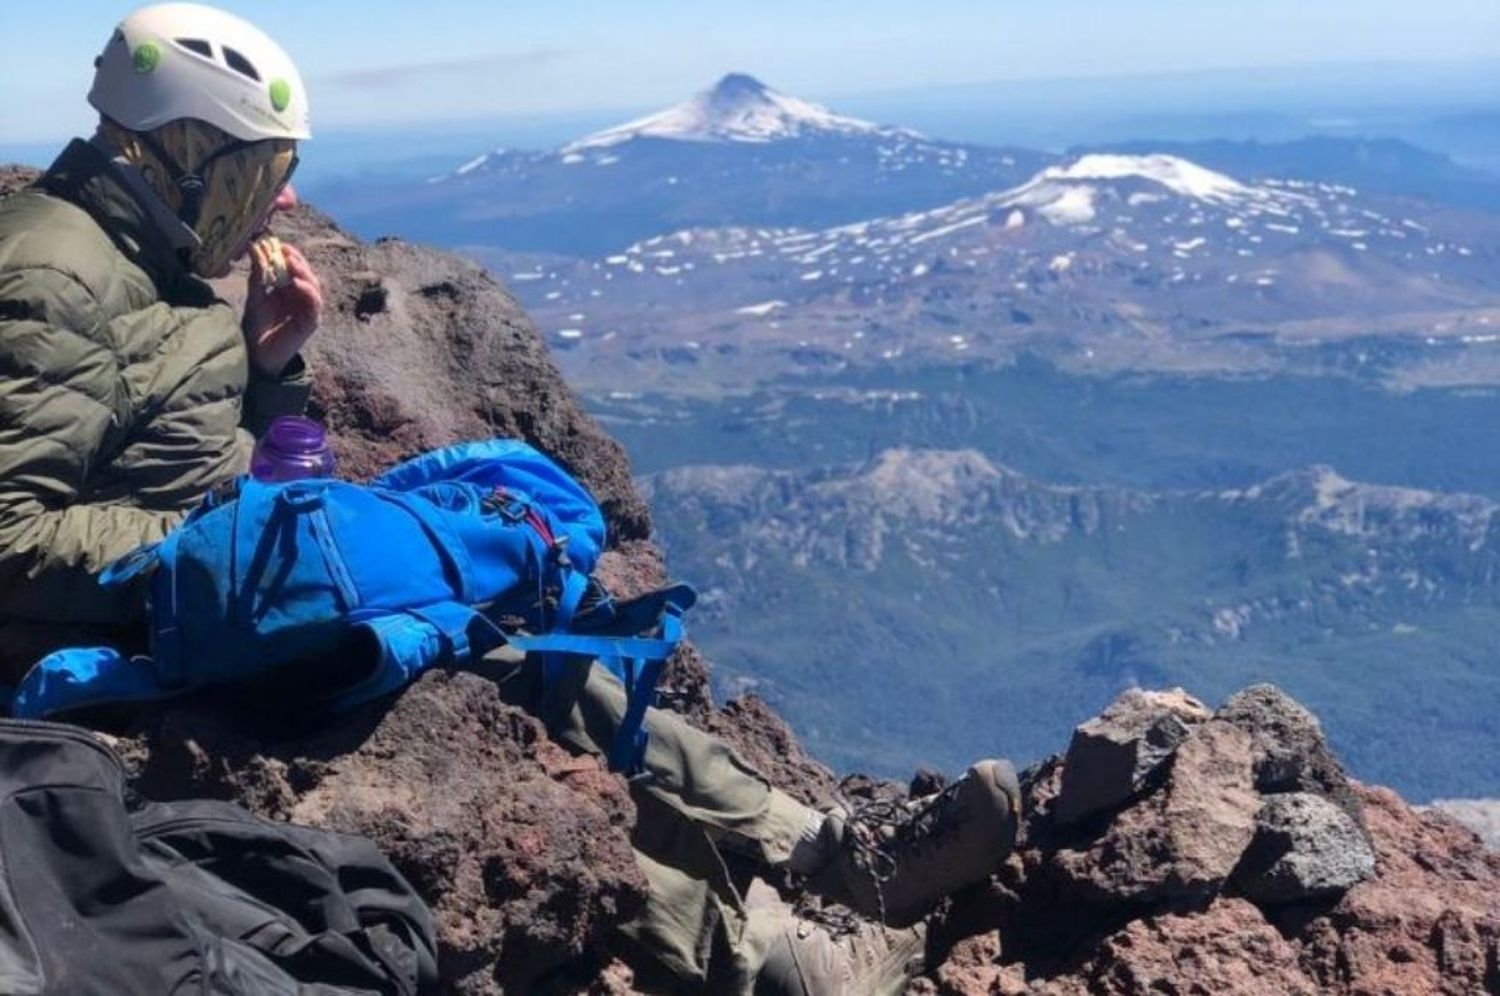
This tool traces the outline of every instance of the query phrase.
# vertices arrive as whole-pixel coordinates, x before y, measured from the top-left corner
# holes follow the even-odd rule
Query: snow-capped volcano
[[[614,252],[632,243],[675,228],[750,225],[820,227],[932,208],[1020,183],[1056,159],[1049,154],[1011,147],[987,147],[925,138],[913,131],[852,118],[774,90],[746,74],[731,74],[703,93],[669,110],[583,137],[551,150],[496,149],[455,163],[452,169],[416,184],[403,178],[389,185],[345,185],[319,195],[354,226],[447,245],[588,255]]]
[[[902,135],[915,138],[915,133],[836,114],[825,107],[776,91],[748,74],[736,73],[724,76],[714,87],[666,110],[589,135],[562,148],[564,154],[611,147],[637,138],[648,137],[688,142],[729,142],[764,143],[813,135]]]
[[[1309,201],[1307,197],[1265,185],[1248,185],[1187,160],[1166,154],[1139,155],[1087,154],[1069,163],[1047,167],[1023,186],[990,199],[1001,206],[1029,207],[1054,224],[1083,224],[1094,220],[1099,209],[1097,202],[1101,187],[1129,184],[1140,188],[1128,194],[1128,205],[1135,207],[1172,195],[1219,207],[1290,204]]]

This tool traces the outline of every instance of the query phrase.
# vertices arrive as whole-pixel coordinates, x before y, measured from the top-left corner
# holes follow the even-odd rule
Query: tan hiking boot
[[[887,928],[850,915],[825,924],[799,918],[777,938],[756,980],[754,996],[901,996],[921,969],[925,945],[925,925],[902,929]]]
[[[1008,761],[988,760],[975,763],[964,776],[933,797],[898,803],[869,803],[846,817],[830,814],[824,829],[836,849],[831,869],[839,881],[830,884],[826,873],[811,885],[845,901],[858,912],[898,927],[921,919],[940,899],[991,874],[1014,847],[1019,822],[1020,794],[1017,776]]]

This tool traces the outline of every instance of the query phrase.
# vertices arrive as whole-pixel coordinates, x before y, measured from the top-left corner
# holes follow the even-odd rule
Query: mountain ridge
[[[1500,283],[1495,277],[1500,217],[1360,191],[1335,183],[1289,180],[1242,181],[1178,158],[1094,153],[1044,167],[1016,185],[931,208],[818,228],[761,224],[690,228],[652,236],[607,255],[580,259],[475,250],[474,255],[509,278],[555,344],[571,377],[590,389],[655,387],[695,367],[694,376],[730,389],[802,373],[965,360],[1005,363],[1028,349],[1080,372],[1147,370],[1232,373],[1294,370],[1323,345],[1377,337],[1417,353],[1388,374],[1396,385],[1500,382]]]
[[[669,556],[705,589],[697,637],[715,658],[722,690],[754,690],[787,714],[817,752],[838,764],[886,771],[902,757],[948,766],[985,749],[993,723],[1003,724],[1018,755],[1041,748],[1046,730],[1123,684],[1195,684],[1214,692],[1265,679],[1293,689],[1335,724],[1337,744],[1358,772],[1417,795],[1493,795],[1493,775],[1472,760],[1498,749],[1500,729],[1478,706],[1500,690],[1486,664],[1487,635],[1500,621],[1500,504],[1489,498],[1349,482],[1328,467],[1313,466],[1246,487],[1166,491],[1046,484],[1001,467],[976,452],[890,451],[858,464],[790,470],[702,466],[671,469],[641,481]],[[838,673],[811,664],[808,647],[839,660],[870,662],[857,696],[843,696]],[[955,695],[953,689],[995,679],[1014,693]],[[1429,743],[1428,715],[1447,716],[1442,741]],[[1413,690],[1406,668],[1421,659],[1429,679]],[[878,721],[900,702],[910,720],[891,727]],[[1316,669],[1293,663],[1311,653]]]

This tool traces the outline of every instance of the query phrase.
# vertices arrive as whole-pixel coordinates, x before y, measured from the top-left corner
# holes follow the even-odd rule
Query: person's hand
[[[242,323],[251,363],[263,375],[274,378],[279,376],[316,330],[322,310],[322,295],[320,282],[304,255],[293,246],[283,243],[282,247],[290,279],[284,286],[267,291],[268,278],[253,252],[247,300]]]

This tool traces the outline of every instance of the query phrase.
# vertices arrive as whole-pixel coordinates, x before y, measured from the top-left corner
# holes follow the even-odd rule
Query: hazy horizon
[[[1474,151],[1432,137],[1428,125],[1445,115],[1499,115],[1500,58],[1461,61],[1316,62],[1270,70],[1236,66],[1190,72],[1095,75],[886,88],[832,96],[792,89],[748,66],[725,66],[723,72],[746,71],[783,90],[877,121],[914,127],[935,137],[980,144],[1017,145],[1060,150],[1070,145],[1138,139],[1249,138],[1280,141],[1318,133],[1404,138],[1449,154],[1470,152],[1473,165],[1500,167],[1500,144],[1487,135],[1474,136]],[[413,173],[494,147],[549,149],[596,130],[676,102],[712,84],[716,76],[655,104],[619,104],[566,111],[490,115],[399,124],[407,136],[423,138],[423,152],[413,155],[409,143],[391,144],[388,124],[356,123],[316,128],[303,180],[404,164]],[[68,137],[88,131],[87,122],[76,130],[18,142],[0,135],[0,160],[45,167]]]
[[[747,71],[783,90],[823,102],[879,106],[885,96],[919,91],[1240,73],[1267,83],[1314,68],[1388,63],[1437,67],[1493,63],[1479,87],[1494,99],[1500,77],[1500,6],[1486,0],[1432,0],[1418,7],[1395,0],[1326,0],[1312,8],[1295,0],[1225,0],[1209,5],[1178,0],[1059,0],[1043,9],[1025,5],[936,2],[916,13],[896,0],[831,0],[810,10],[786,0],[771,0],[752,6],[669,0],[625,8],[595,0],[567,0],[541,8],[503,8],[460,0],[432,0],[417,17],[395,0],[333,0],[313,6],[289,0],[226,0],[218,5],[249,18],[281,42],[298,62],[311,93],[314,133],[444,121],[450,127],[481,120],[636,112],[680,100],[728,71]],[[11,5],[0,15],[0,54],[8,68],[0,80],[0,140],[9,145],[52,140],[88,127],[93,117],[85,101],[92,60],[112,27],[133,4],[80,0],[61,19],[42,7]]]

